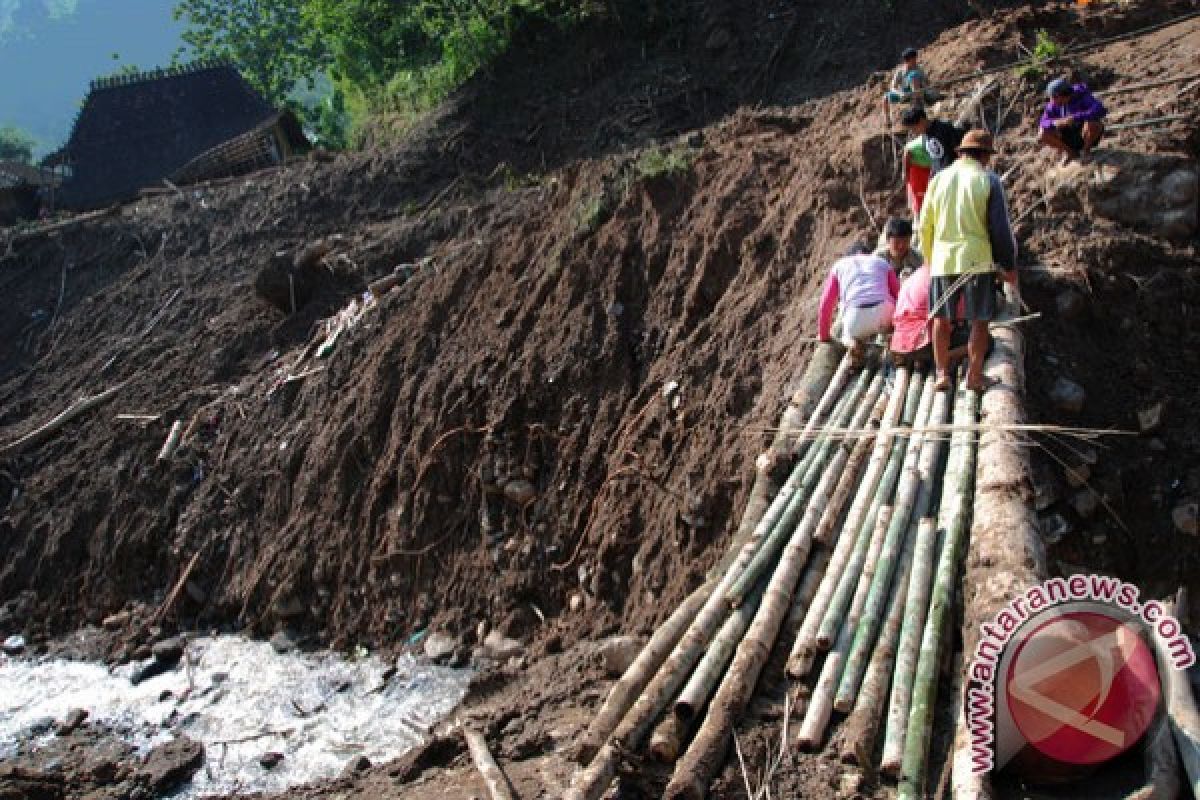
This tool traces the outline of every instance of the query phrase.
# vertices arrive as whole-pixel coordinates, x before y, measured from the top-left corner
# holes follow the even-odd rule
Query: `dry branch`
[[[0,447],[0,455],[15,453],[40,442],[52,435],[69,422],[87,411],[107,401],[125,387],[128,382],[122,382],[94,396],[82,398],[45,424],[17,439]]]

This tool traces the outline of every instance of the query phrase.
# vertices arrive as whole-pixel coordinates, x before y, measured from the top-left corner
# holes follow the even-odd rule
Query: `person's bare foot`
[[[989,376],[984,375],[977,378],[967,378],[966,387],[969,391],[984,392],[988,389],[1000,383],[999,379]]]
[[[948,371],[942,370],[938,370],[934,387],[935,391],[941,392],[950,390],[951,386],[951,379]]]

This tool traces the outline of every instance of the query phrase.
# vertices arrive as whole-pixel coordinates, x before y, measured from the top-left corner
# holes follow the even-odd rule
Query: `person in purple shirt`
[[[1056,78],[1047,85],[1048,102],[1041,117],[1039,143],[1063,154],[1063,164],[1075,158],[1085,161],[1090,157],[1091,150],[1104,134],[1104,118],[1108,111],[1083,83],[1072,84],[1064,78]]]

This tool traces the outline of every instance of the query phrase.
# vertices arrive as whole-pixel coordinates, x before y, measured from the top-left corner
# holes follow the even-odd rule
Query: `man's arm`
[[[826,341],[830,340],[833,317],[839,298],[840,290],[836,272],[831,270],[827,279],[822,295],[819,307],[818,324],[818,334],[821,341]]]
[[[987,216],[988,232],[994,263],[1007,273],[1016,269],[1017,245],[1010,225],[1004,189],[998,176],[993,172],[988,172],[990,187],[987,208]]]
[[[1047,104],[1042,113],[1039,123],[1040,130],[1045,131],[1055,130],[1057,124],[1057,119],[1051,115],[1051,108],[1049,104]]]

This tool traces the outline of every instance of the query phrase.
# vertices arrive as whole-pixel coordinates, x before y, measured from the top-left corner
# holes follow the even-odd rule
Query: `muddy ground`
[[[1020,6],[967,22],[956,2],[882,11],[877,2],[805,4],[707,4],[685,24],[564,34],[530,30],[528,45],[396,142],[386,129],[366,152],[318,158],[216,187],[160,193],[54,237],[16,244],[0,266],[0,443],[14,440],[83,396],[121,385],[115,397],[38,446],[0,455],[0,632],[23,631],[34,645],[124,612],[96,650],[108,659],[126,660],[175,627],[287,632],[312,645],[401,649],[422,632],[447,632],[466,662],[491,630],[520,640],[523,657],[480,678],[466,708],[489,730],[523,797],[553,797],[570,776],[561,754],[601,701],[607,681],[591,643],[614,632],[649,633],[723,553],[752,479],[753,461],[803,370],[815,330],[815,293],[833,256],[904,205],[882,144],[877,99],[895,50],[914,41],[935,78],[1014,61],[1042,28],[1066,46],[1122,34],[1194,9],[1194,3]],[[1049,548],[1055,570],[1101,569],[1138,582],[1148,594],[1200,583],[1196,541],[1172,525],[1171,510],[1200,496],[1195,307],[1198,273],[1194,240],[1169,241],[1082,213],[1033,210],[1018,225],[1023,264],[1031,265],[1024,298],[1043,318],[1028,326],[1031,417],[1041,422],[1137,430],[1136,412],[1164,400],[1163,424],[1147,435],[1105,438],[1088,478],[1106,502],[1089,516],[1078,513],[1062,471],[1080,457],[1053,439],[1034,452],[1047,515],[1061,513],[1072,530]],[[376,766],[306,795],[452,796],[481,791],[459,743],[446,738],[401,764]],[[1097,88],[1193,71],[1200,19],[1067,58]],[[1003,72],[1000,173],[1011,172],[1010,203],[1019,215],[1040,197],[1049,156],[1030,152],[1042,77]],[[829,756],[794,756],[777,784],[784,794],[872,794]],[[784,681],[775,663],[739,736],[752,762],[777,745]],[[1112,136],[1106,147],[1197,155],[1196,118]],[[403,284],[370,306],[324,358],[315,354],[326,321],[401,263]],[[1113,103],[1156,115],[1196,109],[1196,84],[1155,88]],[[1065,373],[1088,392],[1082,412],[1065,413],[1050,400],[1051,386]],[[632,767],[627,796],[654,796],[665,771]],[[188,433],[172,459],[156,459],[174,420]],[[742,777],[728,766],[713,796],[740,796]]]

